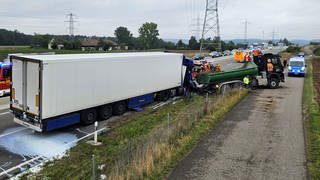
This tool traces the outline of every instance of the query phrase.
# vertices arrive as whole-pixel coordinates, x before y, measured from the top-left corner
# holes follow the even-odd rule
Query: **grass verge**
[[[304,94],[303,98],[304,106],[304,114],[306,119],[305,122],[305,129],[307,149],[307,164],[308,172],[310,179],[320,179],[320,112],[319,107],[316,101],[316,97],[318,92],[315,90],[313,61],[320,61],[320,58],[313,58],[312,60],[308,60],[308,72],[305,79],[304,86]]]
[[[207,98],[200,96],[194,96],[189,100],[184,100],[173,103],[156,110],[148,109],[129,117],[128,121],[114,128],[108,134],[102,135],[99,138],[103,145],[97,147],[93,147],[84,142],[71,149],[66,156],[61,159],[52,161],[46,164],[42,170],[38,173],[24,176],[23,178],[34,177],[32,178],[69,179],[90,179],[92,170],[91,167],[91,158],[94,153],[95,156],[96,166],[95,170],[97,177],[102,174],[106,174],[109,179],[163,179],[171,168],[192,149],[193,146],[216,125],[219,120],[247,94],[247,89],[240,91],[233,91],[222,96],[210,96]]]

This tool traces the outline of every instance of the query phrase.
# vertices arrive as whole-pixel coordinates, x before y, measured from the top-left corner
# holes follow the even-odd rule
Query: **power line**
[[[272,33],[272,43],[274,43],[275,37],[275,30],[273,30]]]
[[[65,22],[69,23],[68,28],[69,34],[72,38],[74,36],[74,32],[75,28],[74,23],[78,21],[73,20],[75,19],[75,14],[71,13],[69,14],[67,14],[67,19],[69,20],[65,21]]]
[[[252,24],[246,20],[245,19],[244,26],[244,38],[245,44],[249,44],[248,39],[248,24]]]
[[[205,44],[217,44],[217,48],[215,48],[219,51],[221,51],[221,45],[220,28],[219,24],[218,5],[218,0],[206,0],[206,5],[205,14],[202,32],[200,50],[200,52],[201,54]],[[206,35],[211,36],[213,40],[217,40],[217,43],[205,43],[204,40],[204,39]]]

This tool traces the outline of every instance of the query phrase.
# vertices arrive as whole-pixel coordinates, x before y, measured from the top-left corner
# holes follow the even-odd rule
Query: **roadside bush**
[[[286,52],[293,53],[298,53],[300,51],[300,47],[296,46],[289,46],[286,51]]]
[[[315,49],[313,53],[317,56],[320,56],[320,47],[319,47]]]

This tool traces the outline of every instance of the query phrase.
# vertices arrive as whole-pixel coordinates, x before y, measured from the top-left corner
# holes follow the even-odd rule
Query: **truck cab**
[[[298,56],[300,57],[296,57],[290,58],[288,66],[288,76],[305,76],[306,70],[306,65],[304,57]]]
[[[0,62],[0,97],[1,97],[7,94],[10,94],[10,81],[11,67],[10,62]]]
[[[254,56],[254,62],[258,67],[258,75],[256,79],[253,81],[257,81],[253,84],[255,85],[259,85],[262,84],[266,85],[270,88],[273,89],[279,87],[280,82],[284,82],[285,81],[284,76],[284,72],[283,74],[284,69],[282,64],[280,60],[280,56],[278,54],[268,53],[266,54],[260,55],[258,56]],[[267,60],[270,59],[271,59],[271,63],[273,64],[273,72],[267,72]]]

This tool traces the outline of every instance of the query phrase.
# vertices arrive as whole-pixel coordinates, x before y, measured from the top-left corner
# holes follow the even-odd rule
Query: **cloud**
[[[145,22],[154,22],[158,24],[161,38],[177,38],[188,39],[192,34],[192,30],[196,29],[196,19],[198,15],[202,18],[204,13],[205,0],[163,0],[159,1],[153,0],[120,0],[116,1],[108,0],[92,0],[88,1],[80,0],[50,0],[46,1],[40,0],[28,0],[24,1],[16,0],[0,0],[0,28],[15,29],[30,34],[37,33],[66,34],[67,25],[65,22],[67,19],[66,15],[71,12],[76,14],[76,34],[107,36],[112,36],[115,28],[119,26],[125,26],[129,28],[136,37],[138,34],[138,28]],[[220,17],[221,35],[223,39],[240,38],[244,37],[244,27],[243,22],[247,19],[250,23],[248,27],[248,38],[262,38],[262,33],[264,30],[265,38],[271,38],[271,34],[273,30],[276,32],[276,37],[281,38],[286,37],[291,39],[296,38],[307,38],[305,39],[319,38],[320,34],[320,23],[317,18],[317,15],[320,10],[320,1],[314,0],[284,0],[280,1],[276,0],[261,1],[253,0],[225,0],[220,2]]]

